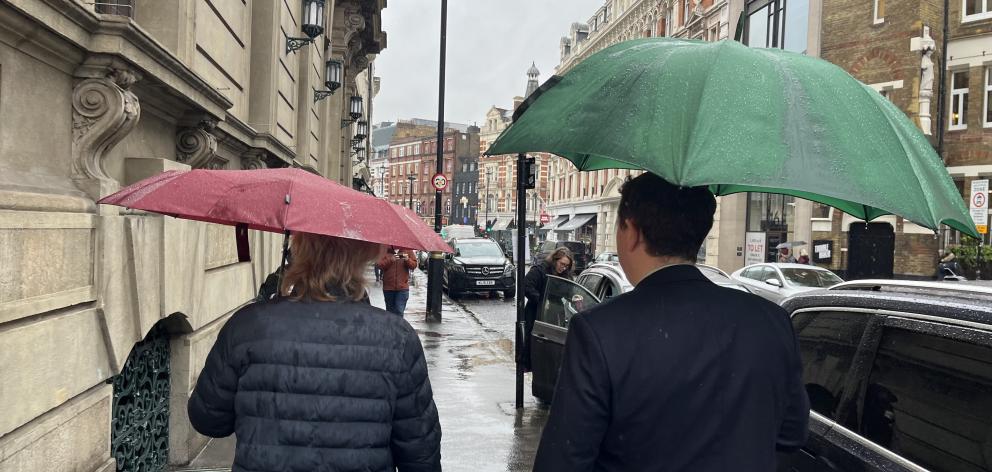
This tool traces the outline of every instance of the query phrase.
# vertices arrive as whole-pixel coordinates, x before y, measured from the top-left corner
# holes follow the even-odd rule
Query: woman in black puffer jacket
[[[524,285],[526,298],[525,313],[525,328],[523,348],[520,352],[522,362],[526,371],[531,371],[531,335],[545,290],[549,274],[562,278],[571,279],[574,265],[574,257],[571,251],[565,246],[557,249],[539,264],[533,266],[527,274]]]
[[[293,258],[280,289],[286,297],[246,306],[234,314],[222,329],[206,361],[188,405],[189,418],[196,431],[214,438],[236,434],[237,442],[233,472],[392,471],[440,471],[440,427],[422,347],[415,330],[403,319],[361,302],[365,292],[364,270],[381,254],[380,245],[297,232],[292,238]]]

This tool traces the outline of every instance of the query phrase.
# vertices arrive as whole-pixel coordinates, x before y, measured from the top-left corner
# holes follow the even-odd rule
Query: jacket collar
[[[678,264],[663,268],[649,275],[636,286],[635,290],[655,288],[670,283],[682,281],[708,280],[700,271],[696,266],[688,264]]]

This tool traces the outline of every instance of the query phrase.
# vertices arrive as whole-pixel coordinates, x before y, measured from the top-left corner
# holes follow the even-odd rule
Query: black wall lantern
[[[356,130],[354,136],[354,138],[358,140],[362,140],[368,137],[368,122],[364,120],[360,120],[356,122]]]
[[[342,128],[343,128],[356,121],[363,115],[363,98],[358,95],[353,95],[350,99],[349,116],[352,118],[349,120],[342,120]]]
[[[329,59],[325,65],[325,82],[326,90],[314,90],[314,103],[331,95],[341,86],[342,62],[334,59]]]
[[[325,6],[325,0],[302,0],[303,8],[303,21],[301,29],[307,37],[287,37],[287,54],[291,53],[314,41],[315,38],[324,32]]]

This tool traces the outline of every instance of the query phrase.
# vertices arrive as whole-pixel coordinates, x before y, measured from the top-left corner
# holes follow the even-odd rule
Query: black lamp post
[[[408,205],[409,209],[413,210],[413,186],[415,178],[416,178],[414,174],[411,174],[407,177],[409,181],[409,201]]]
[[[301,29],[307,37],[288,37],[287,40],[286,50],[287,54],[291,53],[314,41],[315,38],[324,32],[324,22],[325,16],[324,12],[325,4],[325,0],[302,0],[303,4],[303,22]]]
[[[490,200],[489,196],[490,186],[490,180],[492,173],[491,168],[487,167],[485,172],[486,176],[486,195],[485,206],[486,210],[485,223],[485,228],[488,232],[489,226],[489,218]]]
[[[329,59],[325,64],[325,82],[326,90],[314,90],[314,103],[331,95],[341,86],[342,62],[334,59]]]
[[[363,114],[363,98],[357,94],[350,97],[349,112],[350,120],[342,120],[342,128],[343,128],[357,121]]]

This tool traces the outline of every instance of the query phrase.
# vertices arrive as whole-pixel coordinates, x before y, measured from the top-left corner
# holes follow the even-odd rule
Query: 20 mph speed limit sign
[[[433,176],[432,181],[433,187],[438,191],[442,191],[446,188],[448,183],[448,179],[442,174],[438,173]]]

